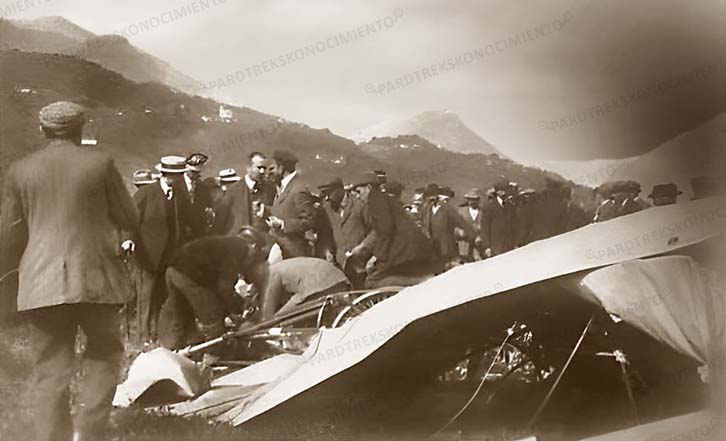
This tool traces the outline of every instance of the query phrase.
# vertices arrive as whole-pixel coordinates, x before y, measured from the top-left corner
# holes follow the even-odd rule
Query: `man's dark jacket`
[[[372,248],[373,255],[377,258],[377,271],[381,272],[402,265],[418,261],[430,261],[434,256],[430,242],[416,225],[413,219],[405,211],[399,202],[381,191],[371,191],[365,206],[365,218],[369,229],[369,233],[375,236]]]
[[[305,184],[301,180],[300,176],[296,175],[287,185],[283,191],[277,195],[271,208],[271,215],[283,220],[285,227],[281,230],[272,230],[271,233],[275,238],[279,245],[285,258],[304,256],[310,256],[312,251],[305,234],[307,230],[314,230],[316,225],[316,211],[313,203],[313,199]]]
[[[142,187],[132,196],[139,213],[139,228],[140,242],[137,249],[137,256],[141,264],[149,271],[157,271],[166,265],[179,246],[192,239],[201,236],[205,231],[204,222],[197,211],[193,209],[186,186],[183,181],[176,181],[172,187],[173,199],[168,200],[159,183],[150,184]]]

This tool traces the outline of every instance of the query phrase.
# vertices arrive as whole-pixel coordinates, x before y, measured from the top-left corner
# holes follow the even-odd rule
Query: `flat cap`
[[[154,175],[150,169],[141,169],[133,172],[132,178],[133,184],[141,185],[146,184],[150,184],[156,182],[158,179],[158,177]]]
[[[378,185],[380,182],[378,176],[374,173],[376,172],[369,171],[362,173],[360,177],[354,182],[353,186],[356,187],[367,185]]]
[[[319,189],[324,191],[325,190],[342,189],[345,187],[341,178],[336,178],[331,181],[331,182],[319,185],[318,187]]]
[[[676,184],[672,183],[667,184],[659,184],[654,186],[650,195],[648,195],[648,198],[662,197],[677,196],[683,193],[678,189]]]
[[[404,189],[404,187],[402,183],[396,180],[389,180],[385,184],[384,183],[386,192],[392,195],[396,196],[400,196],[402,193]]]
[[[85,121],[85,117],[84,108],[77,104],[71,102],[61,101],[46,106],[39,111],[39,122],[42,127],[56,131],[63,131],[82,127]]]

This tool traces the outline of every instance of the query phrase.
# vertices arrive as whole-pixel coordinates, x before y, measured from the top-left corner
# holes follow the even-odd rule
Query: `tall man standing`
[[[273,235],[282,249],[283,258],[287,258],[312,255],[312,251],[304,233],[315,228],[316,215],[313,199],[305,184],[301,180],[296,167],[298,160],[293,154],[287,151],[276,150],[273,154],[273,160],[269,172],[270,176],[279,187],[271,209],[271,215],[267,221]]]
[[[132,297],[130,282],[121,259],[122,232],[135,232],[137,225],[136,210],[112,159],[107,154],[80,147],[84,115],[83,107],[69,102],[57,102],[43,108],[39,115],[41,131],[50,142],[47,147],[15,163],[9,170],[4,188],[0,237],[0,259],[4,265],[19,265],[19,287],[17,291],[17,310],[22,312],[28,324],[33,363],[32,400],[36,441],[70,441],[75,427],[75,440],[100,439],[108,428],[108,417],[118,377],[123,348],[120,332],[119,308]],[[76,367],[74,349],[79,326],[88,339],[83,359],[84,376],[79,388],[78,409],[74,424],[70,416],[69,386]],[[8,255],[6,242],[16,242],[21,237],[25,243],[17,255]]]
[[[437,187],[435,184],[430,186],[428,193],[431,197],[431,203],[427,204],[423,213],[422,220],[424,232],[431,241],[435,252],[446,270],[459,264],[459,252],[456,240],[455,229],[461,230],[461,235],[464,240],[475,240],[476,234],[473,229],[455,209],[447,203],[453,195],[450,189]]]
[[[482,259],[484,255],[483,251],[481,247],[482,243],[481,232],[481,211],[480,207],[481,203],[478,189],[473,188],[464,195],[466,202],[458,210],[459,214],[464,220],[474,234],[474,237],[465,238],[461,234],[459,245],[460,256],[467,262],[477,261]]]
[[[145,271],[142,279],[138,311],[141,323],[140,336],[142,340],[153,338],[159,311],[166,297],[165,280],[164,276],[166,267],[178,248],[189,240],[203,235],[205,228],[201,214],[193,209],[183,175],[187,170],[186,158],[181,156],[167,156],[162,158],[156,168],[162,175],[158,183],[142,187],[133,196],[139,213],[140,223],[139,229],[141,242],[138,251],[138,260]]]

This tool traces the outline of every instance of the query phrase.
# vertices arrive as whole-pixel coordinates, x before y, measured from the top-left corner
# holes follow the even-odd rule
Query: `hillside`
[[[722,113],[692,130],[683,133],[642,155],[621,159],[602,159],[590,161],[544,162],[542,167],[560,174],[576,182],[591,186],[596,186],[607,180],[634,179],[641,183],[646,196],[655,184],[671,182],[676,183],[683,192],[685,197],[691,197],[690,178],[698,176],[717,176],[726,177],[726,113]]]
[[[33,29],[16,26],[13,21],[0,18],[0,50],[9,49],[18,49],[26,51],[30,51],[50,53],[58,53],[69,50],[79,42],[60,33],[46,30]]]
[[[504,154],[467,127],[457,114],[449,110],[441,111],[427,111],[407,119],[383,122],[362,130],[354,134],[352,138],[358,143],[367,142],[376,137],[395,137],[401,135],[417,135],[430,141],[441,148],[460,153],[496,154],[505,159]]]
[[[473,187],[485,191],[501,180],[503,176],[510,181],[515,181],[523,188],[542,189],[545,185],[545,178],[562,179],[557,174],[521,165],[507,158],[502,158],[495,154],[470,154],[454,153],[439,147],[417,135],[406,135],[393,138],[389,137],[375,138],[368,142],[358,145],[362,150],[386,163],[406,164],[412,171],[400,178],[406,187],[405,194],[410,194],[415,188],[431,182],[449,186],[456,192],[457,200],[461,200],[464,193]],[[575,199],[587,209],[593,209],[592,189],[573,184]]]
[[[168,85],[185,92],[193,92],[198,84],[195,80],[175,69],[167,63],[133,46],[125,37],[117,35],[104,35],[98,36],[61,17],[43,17],[32,20],[0,20],[0,49],[18,49],[30,52],[38,52],[50,54],[67,54],[97,63],[132,80],[140,82],[154,82]]]
[[[201,150],[211,157],[206,175],[212,175],[222,168],[233,167],[241,170],[246,163],[247,154],[255,150],[269,152],[276,148],[288,149],[299,155],[303,178],[313,187],[339,176],[349,183],[363,171],[382,168],[406,185],[408,194],[414,188],[432,181],[452,186],[459,195],[472,186],[487,187],[504,175],[526,187],[541,188],[548,173],[525,167],[497,156],[455,154],[441,149],[420,138],[378,139],[360,146],[325,129],[320,130],[249,109],[228,106],[235,114],[232,120],[224,121],[217,118],[219,103],[202,97],[190,96],[163,85],[150,83],[139,84],[93,63],[69,56],[14,51],[0,51],[0,176],[10,162],[42,147],[45,143],[37,129],[37,111],[47,104],[61,99],[76,101],[86,106],[88,115],[85,137],[98,139],[98,148],[112,153],[127,181],[134,169],[152,167],[163,154],[186,154]],[[413,148],[400,147],[408,142]]]
[[[110,70],[120,73],[129,79],[139,82],[156,82],[168,85],[183,91],[193,91],[195,86],[195,80],[175,70],[165,62],[131,45],[126,38],[118,35],[105,35],[91,37],[72,49],[71,54],[86,60],[94,62]]]
[[[37,112],[45,105],[56,100],[71,100],[86,105],[89,119],[85,136],[99,139],[98,148],[108,151],[116,158],[124,175],[129,177],[134,169],[153,166],[161,155],[176,153],[185,154],[202,150],[210,155],[210,174],[227,167],[242,168],[246,161],[246,155],[254,150],[270,151],[274,148],[287,148],[299,154],[303,169],[315,169],[315,177],[308,173],[311,184],[318,184],[335,176],[353,177],[362,170],[384,167],[383,163],[361,152],[352,141],[335,135],[328,130],[315,130],[303,124],[290,122],[246,108],[230,107],[235,117],[227,122],[217,119],[219,103],[205,98],[188,96],[163,85],[150,83],[138,84],[96,64],[69,56],[13,51],[0,51],[0,175],[8,163],[41,147],[44,143],[37,129]],[[398,167],[390,165],[386,168],[395,173]],[[204,123],[202,116],[212,120]]]

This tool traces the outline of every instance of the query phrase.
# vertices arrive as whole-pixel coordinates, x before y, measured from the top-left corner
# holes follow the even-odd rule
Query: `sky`
[[[347,136],[382,121],[407,118],[427,110],[448,109],[458,114],[466,125],[500,150],[522,162],[623,157],[643,153],[683,131],[692,129],[726,109],[726,0],[637,0],[384,0],[154,0],[22,0],[35,4],[9,18],[30,18],[58,14],[97,34],[122,33],[136,46],[164,60],[206,86],[200,93]],[[0,0],[0,8],[6,8],[14,1]]]

